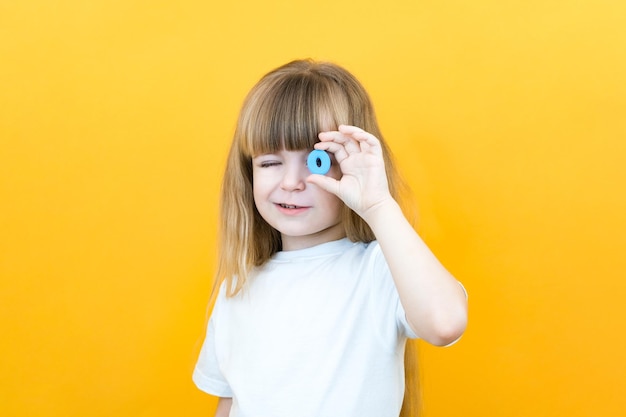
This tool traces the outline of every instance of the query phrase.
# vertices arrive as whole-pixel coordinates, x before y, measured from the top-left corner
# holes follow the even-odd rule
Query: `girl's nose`
[[[305,178],[310,174],[305,164],[286,164],[283,177],[281,183],[281,188],[287,191],[298,191],[303,190],[306,186]]]

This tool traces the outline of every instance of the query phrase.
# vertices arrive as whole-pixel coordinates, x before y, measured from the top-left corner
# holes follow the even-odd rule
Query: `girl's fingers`
[[[349,154],[360,152],[361,148],[359,142],[350,136],[342,133],[338,131],[332,131],[330,132],[324,132],[319,134],[319,138],[322,142],[327,143],[334,143],[339,144],[344,147],[346,152]]]
[[[338,127],[338,131],[339,131],[346,134],[351,134],[357,132],[365,132],[364,130],[358,127],[349,125],[341,125]]]
[[[327,176],[315,174],[311,174],[306,180],[308,182],[315,185],[328,192],[337,195],[339,194],[339,181]]]
[[[337,162],[340,163],[349,156],[348,152],[344,146],[338,143],[334,142],[319,142],[314,145],[315,149],[325,150],[326,151],[331,152],[334,156]]]
[[[380,142],[376,136],[355,126],[351,126],[341,125],[339,127],[339,131],[344,134],[350,135],[353,139],[358,141],[361,145],[362,149],[365,145],[366,148],[373,147],[380,147]]]
[[[337,143],[341,143],[345,147],[348,154],[359,152],[366,152],[373,148],[381,150],[379,140],[373,135],[355,126],[340,125],[338,131],[324,132],[320,133],[319,137],[321,141],[326,142],[332,141]]]

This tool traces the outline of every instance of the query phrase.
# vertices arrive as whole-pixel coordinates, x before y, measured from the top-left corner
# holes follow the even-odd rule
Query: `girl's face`
[[[343,203],[338,197],[306,182],[306,178],[310,175],[306,162],[310,150],[291,151],[281,150],[275,153],[259,155],[253,158],[253,194],[256,208],[267,223],[281,233],[283,250],[293,250],[307,248],[318,244],[340,239],[346,235],[341,220],[341,214]],[[341,171],[334,160],[327,175],[337,179],[341,177]]]

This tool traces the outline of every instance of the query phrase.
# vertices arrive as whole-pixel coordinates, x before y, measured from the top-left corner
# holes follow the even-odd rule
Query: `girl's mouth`
[[[286,215],[291,215],[289,216],[297,215],[301,214],[307,211],[310,208],[307,206],[301,206],[289,204],[281,203],[277,203],[276,205],[279,211]]]

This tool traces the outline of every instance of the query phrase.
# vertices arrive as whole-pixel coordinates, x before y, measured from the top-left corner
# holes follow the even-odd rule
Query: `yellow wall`
[[[626,4],[618,1],[420,1],[416,0],[291,2],[287,1],[18,1],[1,0],[0,5],[0,325],[0,416],[207,416],[214,402],[192,386],[190,375],[202,334],[215,250],[216,197],[227,146],[243,95],[264,72],[289,60],[304,57],[333,60],[352,70],[369,89],[377,106],[383,130],[395,151],[419,204],[420,231],[439,256],[468,288],[471,302],[470,326],[462,342],[450,349],[421,348],[427,416],[621,416],[626,409],[624,305],[626,301],[626,191]]]

